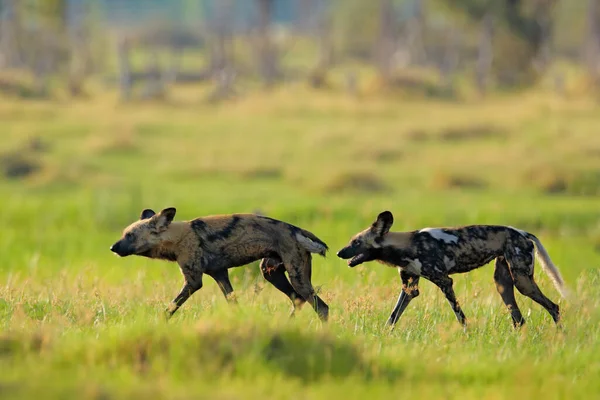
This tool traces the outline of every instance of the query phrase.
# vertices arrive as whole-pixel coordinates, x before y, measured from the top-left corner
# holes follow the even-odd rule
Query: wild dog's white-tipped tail
[[[297,232],[295,236],[298,241],[303,248],[312,253],[316,253],[322,255],[320,256],[325,256],[326,252],[329,248],[323,243],[317,242],[306,236],[304,236],[302,232]]]
[[[527,237],[535,243],[536,251],[537,258],[545,272],[549,275],[555,286],[563,298],[568,298],[570,294],[558,269],[554,264],[545,248],[539,239],[535,236],[529,233],[528,232]]]

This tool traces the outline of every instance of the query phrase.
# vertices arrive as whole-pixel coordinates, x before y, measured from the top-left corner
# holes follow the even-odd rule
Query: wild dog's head
[[[336,255],[343,259],[349,259],[348,266],[353,267],[365,262],[375,260],[381,247],[384,237],[389,231],[393,223],[393,214],[389,211],[385,211],[379,214],[375,222],[368,228],[354,236],[348,245],[340,250]]]
[[[140,255],[149,251],[163,240],[163,236],[171,223],[176,213],[176,208],[165,208],[157,214],[152,209],[147,209],[143,210],[140,216],[140,220],[133,223],[124,229],[122,237],[110,247],[111,251],[122,257],[133,255]]]

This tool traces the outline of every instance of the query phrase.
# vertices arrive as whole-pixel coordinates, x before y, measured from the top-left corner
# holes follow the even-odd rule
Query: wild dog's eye
[[[129,240],[133,240],[134,237],[132,233],[130,232],[125,235],[125,239]]]
[[[356,239],[352,241],[352,246],[359,246],[360,244],[360,240]]]

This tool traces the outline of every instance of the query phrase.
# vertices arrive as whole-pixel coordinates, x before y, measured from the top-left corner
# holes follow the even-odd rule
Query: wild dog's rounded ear
[[[145,209],[141,212],[140,216],[140,220],[147,219],[153,217],[156,213],[151,209]]]
[[[172,207],[168,208],[166,208],[162,210],[161,210],[157,216],[157,225],[161,228],[166,228],[173,220],[175,216],[176,212],[176,208]]]
[[[175,216],[176,212],[176,208],[172,207],[170,207],[162,210],[161,209],[160,215],[163,216],[169,220],[169,222],[173,220]]]
[[[388,233],[394,221],[392,213],[389,211],[383,211],[378,215],[377,220],[373,223],[372,228],[377,235],[382,236]]]

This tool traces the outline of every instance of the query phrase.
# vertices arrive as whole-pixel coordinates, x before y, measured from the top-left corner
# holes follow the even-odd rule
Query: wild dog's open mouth
[[[362,253],[355,256],[349,260],[348,261],[347,263],[349,267],[353,267],[362,263],[367,260],[367,254],[363,253]]]

